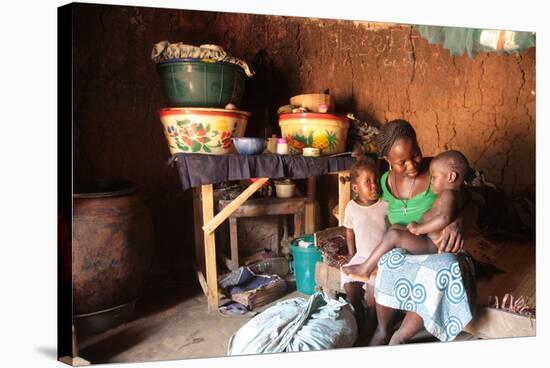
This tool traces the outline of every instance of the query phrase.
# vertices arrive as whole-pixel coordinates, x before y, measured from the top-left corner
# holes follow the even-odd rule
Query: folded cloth
[[[252,77],[255,73],[249,65],[244,61],[233,56],[218,45],[205,45],[197,46],[180,43],[171,43],[167,41],[160,41],[154,45],[151,54],[151,58],[156,64],[164,61],[177,60],[194,59],[212,62],[217,62],[215,61],[230,63],[238,66],[242,68],[248,77]]]
[[[272,276],[256,275],[246,282],[237,285],[230,288],[229,292],[232,296],[234,294],[256,289],[266,285],[270,283],[274,280],[279,278],[276,276]]]
[[[239,267],[239,268],[222,277],[219,283],[220,287],[225,289],[234,286],[246,283],[248,282],[256,276],[248,267]]]
[[[452,341],[473,318],[476,299],[475,279],[472,259],[467,253],[462,251],[456,254],[447,253],[420,255],[412,255],[400,248],[396,248],[385,254],[380,258],[375,283],[375,298],[377,303],[388,307],[417,313],[423,320],[425,329],[441,341]]]

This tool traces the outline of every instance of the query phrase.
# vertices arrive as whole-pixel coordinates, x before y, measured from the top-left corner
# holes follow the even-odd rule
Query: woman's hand
[[[450,252],[455,253],[462,249],[464,245],[464,242],[462,221],[459,216],[455,221],[446,226],[441,232],[439,239],[435,243],[438,247],[441,252]]]

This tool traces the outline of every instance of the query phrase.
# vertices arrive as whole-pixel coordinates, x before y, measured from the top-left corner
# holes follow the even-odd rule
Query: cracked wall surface
[[[361,22],[133,7],[77,4],[74,9],[74,168],[76,181],[100,177],[125,177],[140,183],[142,195],[153,212],[161,243],[166,247],[176,238],[187,236],[181,222],[192,222],[192,213],[188,210],[191,192],[181,193],[176,170],[166,166],[169,154],[157,113],[159,108],[169,106],[150,56],[152,45],[161,40],[199,45],[205,43],[218,44],[251,64],[258,74],[247,81],[245,95],[241,108],[253,112],[246,134],[250,136],[262,136],[279,133],[276,112],[293,95],[330,89],[335,98],[337,113],[353,112],[357,117],[379,124],[394,118],[405,118],[415,126],[424,155],[434,155],[445,149],[459,149],[465,153],[473,166],[484,171],[488,180],[511,192],[535,189],[535,48],[516,55],[482,53],[472,60],[467,56],[453,57],[442,47],[430,44],[409,26],[377,25]],[[174,258],[183,256],[182,251],[171,248]]]

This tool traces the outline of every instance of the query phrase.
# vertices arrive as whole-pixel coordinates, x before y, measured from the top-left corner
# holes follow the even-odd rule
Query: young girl
[[[350,201],[346,207],[344,217],[344,227],[346,227],[346,236],[349,258],[347,265],[363,264],[382,239],[387,228],[386,216],[387,212],[387,203],[379,199],[379,181],[377,165],[373,159],[366,157],[361,157],[352,167],[350,171],[352,191],[356,194],[356,199]],[[363,306],[364,290],[367,290],[367,326],[375,322],[374,305],[374,278],[370,279],[367,284],[362,280],[341,272],[341,284],[346,293],[347,299],[354,306],[360,340],[366,334],[368,328],[364,328],[365,320],[365,310]]]
[[[384,235],[383,240],[370,255],[368,259],[362,264],[347,265],[342,268],[343,273],[369,277],[374,270],[380,258],[391,249],[402,248],[413,254],[424,254],[437,253],[438,247],[436,243],[440,237],[443,229],[457,218],[465,202],[464,181],[470,169],[467,159],[460,151],[450,150],[440,154],[433,159],[430,164],[431,187],[433,192],[437,197],[433,203],[431,209],[423,214],[420,225],[412,220],[406,228],[401,226],[391,229]]]

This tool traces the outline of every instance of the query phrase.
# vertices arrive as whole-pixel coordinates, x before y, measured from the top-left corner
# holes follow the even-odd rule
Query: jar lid
[[[307,156],[316,157],[320,156],[320,149],[318,148],[310,147],[306,147],[302,149],[303,156]]]
[[[277,143],[280,144],[285,144],[287,143],[287,139],[285,138],[277,138]]]

